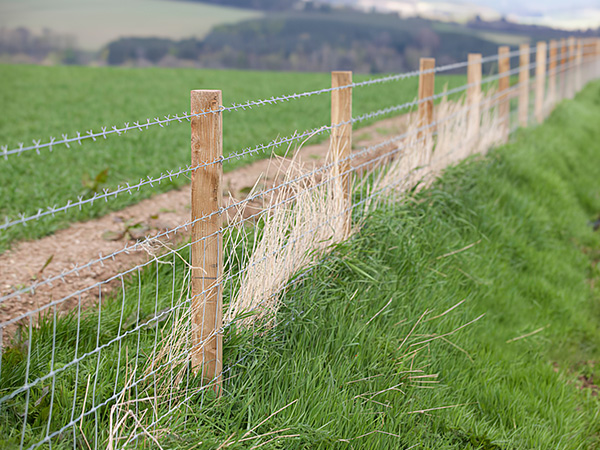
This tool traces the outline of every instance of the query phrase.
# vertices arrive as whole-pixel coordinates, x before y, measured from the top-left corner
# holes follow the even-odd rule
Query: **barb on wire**
[[[311,129],[282,138],[277,138],[266,144],[260,144],[215,160],[196,165],[189,165],[176,171],[169,171],[154,178],[148,177],[133,185],[118,186],[115,190],[104,189],[103,193],[95,193],[92,197],[85,199],[81,196],[75,201],[69,200],[61,207],[55,205],[44,209],[38,209],[37,213],[28,216],[24,213],[20,213],[17,219],[10,220],[7,216],[4,223],[0,225],[0,230],[7,229],[16,225],[25,225],[31,221],[40,219],[49,215],[53,216],[57,213],[65,212],[73,208],[80,208],[85,205],[92,205],[96,202],[102,200],[107,201],[111,198],[115,198],[120,194],[127,192],[131,194],[141,188],[149,185],[153,187],[155,182],[160,184],[163,180],[177,178],[200,168],[241,158],[251,154],[256,154],[313,136],[323,133],[347,124],[352,124],[409,108],[429,99],[429,98],[418,101],[409,102],[376,111],[333,125],[325,125]],[[431,97],[432,99],[441,98],[443,94]]]
[[[187,112],[166,115],[162,118],[158,117],[144,121],[125,122],[122,127],[114,126],[106,126],[100,127],[101,131],[88,130],[85,134],[76,131],[76,136],[69,137],[67,133],[61,133],[62,140],[51,136],[48,142],[42,143],[42,139],[32,140],[32,145],[25,145],[22,141],[17,147],[9,149],[8,145],[0,146],[1,153],[5,160],[11,155],[19,155],[25,152],[34,151],[39,155],[41,150],[47,149],[51,152],[56,146],[63,145],[70,149],[70,144],[75,143],[82,145],[83,140],[91,139],[95,141],[99,138],[107,139],[108,136],[113,135],[121,136],[129,131],[135,130],[142,131],[147,130],[152,126],[167,126],[174,122],[189,121],[193,118],[211,114],[250,109],[267,105],[272,105],[331,92],[342,89],[363,87],[402,80],[431,72],[438,73],[455,70],[469,65],[468,61],[448,64],[423,71],[418,70],[375,78],[342,86],[326,88],[256,100],[251,100],[241,103],[234,103],[230,106],[222,106],[214,110],[199,112]],[[492,62],[498,59],[498,55],[491,55],[481,59],[482,63]],[[519,49],[508,54],[509,57],[517,56],[522,53]],[[536,51],[532,47],[529,52]]]
[[[261,151],[280,145],[292,142],[348,124],[352,124],[390,113],[416,106],[425,101],[434,100],[463,91],[469,88],[472,84],[467,84],[420,100],[416,100],[365,114],[340,123],[329,126],[324,126],[286,137],[277,139],[268,144],[262,144],[255,147],[244,149],[221,160],[226,161],[243,156],[250,153]],[[202,167],[220,162],[221,159],[196,166],[189,166],[176,172],[169,172],[158,177],[146,180],[137,185],[129,185],[98,195],[94,198],[73,202],[69,201],[65,206],[44,211],[40,210],[37,214],[27,217],[23,215],[19,219],[12,221],[7,221],[4,225],[0,225],[0,230],[61,211],[65,211],[70,208],[77,207],[81,208],[83,204],[91,204],[98,200],[112,198],[123,192],[132,192],[138,190],[143,186],[169,178],[177,177]],[[57,275],[36,281],[32,284],[0,297],[0,303],[9,299],[17,297],[58,280],[63,280],[69,275],[80,272],[94,265],[114,258],[120,254],[132,252],[143,246],[145,241],[140,241],[110,254],[91,261],[81,266],[76,266]],[[218,211],[157,234],[151,239],[169,238],[171,234],[175,234],[199,221],[208,219],[213,214],[220,214],[257,198],[265,193],[262,192]],[[377,148],[387,145],[407,137],[406,134],[391,139],[375,146]],[[350,159],[357,158],[374,147],[372,147],[351,153]],[[421,131],[431,126],[435,126],[449,118],[446,118],[416,130]],[[507,93],[503,92],[495,95],[492,100]],[[487,82],[494,77],[482,80],[482,83]]]

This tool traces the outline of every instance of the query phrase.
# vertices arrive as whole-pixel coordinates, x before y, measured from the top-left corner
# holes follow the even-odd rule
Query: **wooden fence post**
[[[599,77],[600,75],[600,38],[597,38],[596,43],[596,53],[595,51],[596,64],[595,77]]]
[[[566,97],[566,91],[567,87],[566,78],[566,73],[567,51],[567,42],[565,38],[562,38],[560,41],[561,50],[560,69],[560,84],[559,93],[561,100]]]
[[[575,37],[568,37],[569,46],[568,69],[567,68],[568,78],[568,98],[572,98],[574,94],[575,88],[575,70],[574,66],[575,62]]]
[[[192,165],[197,168],[192,171],[191,201],[192,227],[191,262],[191,308],[192,338],[191,361],[194,374],[200,372],[203,382],[215,382],[214,389],[220,396],[222,379],[222,269],[223,263],[222,218],[220,212],[222,205],[222,112],[216,112],[191,118],[191,157]],[[220,90],[193,90],[191,94],[191,110],[193,114],[209,111],[218,111],[222,104],[222,95]]]
[[[508,74],[510,71],[510,60],[509,53],[510,51],[508,46],[499,46],[498,70],[499,74],[498,87],[499,102],[498,109],[498,113],[500,122],[500,126],[503,130],[504,137],[507,141],[510,131],[510,99],[508,93],[510,85],[510,79]]]
[[[557,96],[556,91],[557,60],[558,56],[557,47],[559,43],[555,40],[551,40],[549,46],[550,44],[549,59],[549,84],[548,88],[549,102],[549,107],[551,108],[555,105]]]
[[[481,119],[480,114],[482,97],[481,92],[482,66],[482,55],[477,53],[470,53],[468,56],[467,83],[470,85],[467,91],[467,107],[469,108],[468,119],[468,135],[469,139],[478,139]]]
[[[528,123],[529,107],[529,94],[530,86],[529,88],[530,60],[530,48],[528,44],[522,44],[520,47],[520,58],[519,62],[520,66],[519,77],[519,125],[522,127],[527,127]]]
[[[596,39],[587,39],[587,44],[584,44],[584,65],[585,69],[584,76],[584,83],[586,83],[594,78],[594,66],[597,55],[596,52]]]
[[[434,101],[430,97],[434,96],[435,80],[435,74],[433,70],[435,67],[435,58],[420,58],[420,71],[431,71],[427,73],[421,73],[419,77],[419,87],[418,94],[419,98],[418,111],[418,127],[426,129],[418,131],[418,139],[420,139],[424,136],[430,137],[433,132],[432,126],[433,120],[433,115]]]
[[[331,100],[331,122],[333,127],[331,134],[331,142],[332,162],[337,162],[341,179],[341,185],[345,196],[346,224],[345,234],[349,234],[351,229],[351,219],[352,215],[351,206],[350,156],[352,147],[352,123],[345,123],[336,127],[335,125],[345,122],[349,122],[352,118],[352,87],[342,89],[337,89],[332,91]],[[352,71],[335,71],[331,73],[332,79],[332,88],[337,88],[343,86],[347,86],[352,84]]]
[[[542,123],[544,119],[544,112],[543,105],[544,107],[545,90],[546,60],[547,44],[541,41],[537,43],[536,56],[536,87],[535,110],[535,116],[538,123]]]
[[[579,92],[582,87],[582,81],[583,45],[583,41],[580,37],[577,41],[576,65],[576,80],[575,93]]]
[[[587,83],[591,59],[593,57],[593,53],[591,43],[588,39],[582,39],[582,66],[581,73],[582,71],[581,88]]]

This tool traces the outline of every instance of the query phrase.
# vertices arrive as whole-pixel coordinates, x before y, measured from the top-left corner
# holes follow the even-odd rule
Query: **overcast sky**
[[[544,11],[542,12],[566,11],[575,9],[590,8],[600,9],[600,0],[502,0],[445,0],[451,2],[476,4],[489,7],[499,12],[506,14],[527,11]],[[355,3],[359,0],[328,0],[338,3]],[[383,5],[391,0],[374,0],[379,2]],[[443,0],[422,0],[420,1],[442,2]]]
[[[515,12],[526,10],[549,11],[560,11],[591,7],[600,8],[600,0],[571,0],[567,2],[563,0],[470,0],[467,2],[481,5],[485,5],[504,13]]]

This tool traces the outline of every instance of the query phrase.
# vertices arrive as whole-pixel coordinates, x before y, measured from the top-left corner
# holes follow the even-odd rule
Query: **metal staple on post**
[[[222,277],[223,258],[222,215],[213,213],[222,209],[222,116],[220,112],[192,117],[191,124],[191,142],[192,166],[203,166],[192,171],[191,202],[192,221],[191,270],[191,311],[192,341],[191,358],[192,368],[195,374],[200,374],[204,383],[214,383],[214,388],[219,396],[221,392],[222,356]],[[222,95],[220,90],[197,90],[191,92],[191,112],[218,111],[222,103]],[[205,215],[206,219],[198,221],[196,219]]]
[[[330,150],[331,154],[331,161],[338,165],[341,183],[345,199],[344,199],[346,215],[346,225],[345,234],[349,234],[351,227],[351,191],[350,168],[350,155],[352,147],[352,87],[342,89],[338,89],[332,90],[331,99],[331,121],[332,125]],[[332,88],[337,88],[341,86],[350,86],[352,83],[352,71],[335,71],[331,73],[332,79]],[[343,125],[337,125],[343,123]]]

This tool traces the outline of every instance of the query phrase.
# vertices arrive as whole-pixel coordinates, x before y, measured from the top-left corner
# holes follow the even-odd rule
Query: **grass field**
[[[337,249],[301,283],[286,294],[278,326],[254,336],[229,334],[226,338],[225,363],[240,362],[228,372],[223,399],[191,399],[191,407],[176,411],[165,425],[162,444],[167,448],[214,448],[227,441],[230,448],[305,449],[529,449],[591,449],[600,446],[599,398],[579,385],[578,377],[598,377],[600,354],[600,237],[587,223],[600,213],[600,154],[597,146],[600,136],[600,82],[594,82],[574,100],[562,103],[542,126],[519,132],[513,143],[450,169],[433,187],[400,204],[375,212],[357,236]],[[170,302],[173,266],[157,265],[129,282],[128,299],[104,299],[101,319],[91,311],[82,318],[79,352],[89,351],[118,331],[121,302],[126,306],[125,317],[136,308],[139,282],[143,317]],[[97,358],[88,358],[81,365],[76,400],[77,412],[111,395],[115,380],[122,387],[125,376],[114,367],[117,355],[151,354],[156,332],[150,327],[146,333],[123,340],[123,347],[110,346]],[[0,388],[3,394],[20,385],[25,377],[25,336],[3,354]],[[40,385],[31,395],[25,442],[34,442],[45,434],[50,398]],[[51,359],[52,328],[50,320],[32,335],[30,380],[47,372]],[[0,412],[0,434],[7,449],[19,443],[25,398],[19,395]],[[69,420],[74,391],[74,369],[57,377],[52,430]],[[72,358],[77,323],[71,315],[58,321],[54,364],[64,364]],[[108,406],[81,423],[87,440],[107,441]],[[53,448],[73,448],[71,429],[53,442]],[[418,368],[438,378],[414,379],[408,371]],[[92,387],[81,380],[93,375],[99,363],[100,375]],[[481,319],[455,333],[451,332],[483,315]],[[416,347],[423,347],[412,359],[406,357]],[[78,445],[84,446],[83,434],[77,431]],[[125,319],[121,333],[132,324]],[[440,315],[463,300],[453,311]],[[427,385],[417,380],[439,381]],[[183,282],[177,277],[175,289]]]
[[[70,67],[45,67],[0,65],[0,76],[3,82],[0,92],[3,114],[0,120],[0,144],[14,149],[20,141],[29,144],[33,138],[48,142],[51,135],[60,139],[62,132],[72,136],[79,130],[83,135],[88,130],[100,131],[100,127],[115,125],[189,111],[189,91],[193,89],[223,89],[224,105],[240,102],[328,87],[331,83],[329,74],[170,69],[142,69]],[[0,218],[15,217],[20,213],[35,214],[38,208],[64,204],[80,195],[91,195],[90,189],[83,186],[83,181],[108,170],[106,182],[92,188],[113,188],[126,182],[135,183],[148,176],[156,177],[167,170],[174,170],[190,163],[190,124],[177,122],[163,128],[155,126],[144,132],[131,131],[125,135],[95,142],[87,140],[68,149],[63,146],[36,156],[34,151],[0,161],[3,181],[0,187]],[[330,123],[330,95],[324,94],[281,104],[224,114],[224,153],[229,154],[261,143]],[[186,184],[189,180],[181,178],[150,188],[145,188],[131,196],[126,195],[64,214],[0,232],[0,251],[4,250],[11,241],[39,237],[66,226],[71,222],[100,216],[111,210],[116,210],[154,194]],[[402,81],[354,89],[354,116],[413,100],[416,96],[418,79],[412,78]],[[436,89],[441,92],[446,84],[451,88],[464,84],[463,76],[439,76]],[[247,158],[226,163],[224,169],[229,170],[254,159]]]
[[[121,37],[141,37],[150,36],[177,39],[192,37],[203,37],[215,26],[221,24],[229,24],[258,17],[262,14],[254,11],[174,0],[128,0],[124,2],[117,0],[53,0],[49,2],[45,0],[1,0],[0,5],[0,27],[14,28],[23,27],[38,33],[49,27],[54,32],[75,37],[78,47],[87,50],[99,50],[108,43]]]

